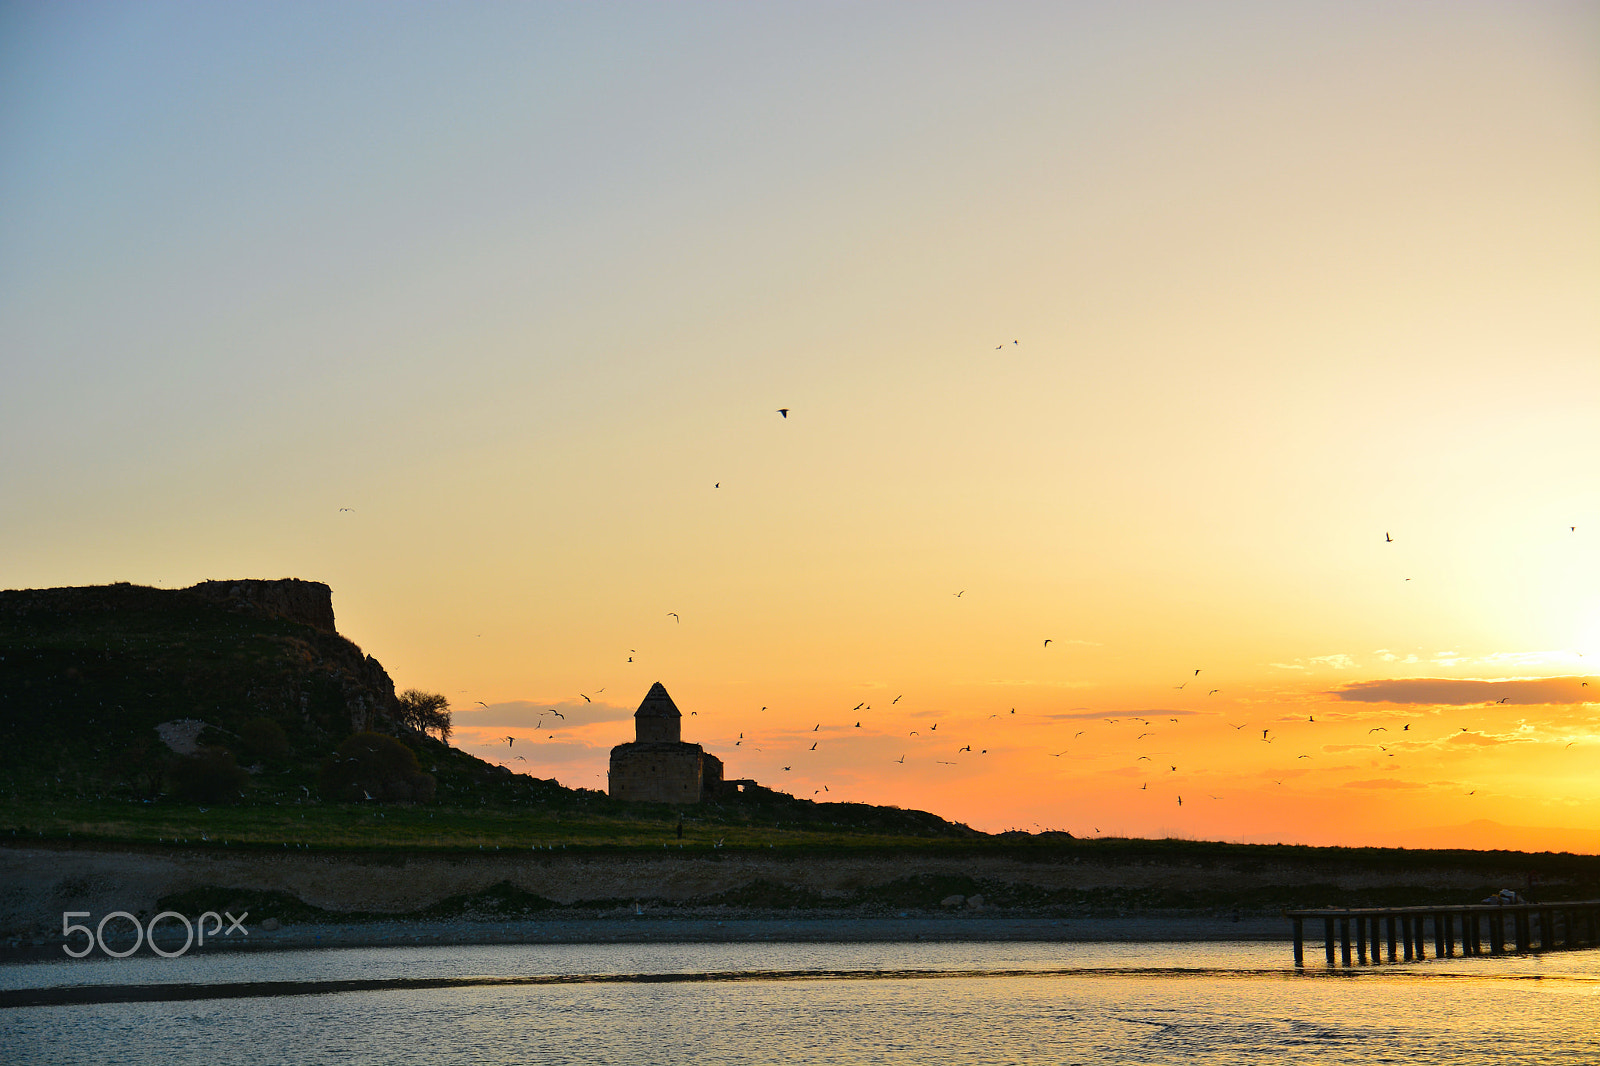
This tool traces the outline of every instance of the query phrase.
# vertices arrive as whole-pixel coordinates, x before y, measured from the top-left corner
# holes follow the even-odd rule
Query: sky
[[[64,4],[0,4],[0,588],[294,577],[331,584],[338,625],[405,687],[446,694],[462,747],[522,772],[594,789],[652,681],[681,707],[684,732],[742,777],[803,796],[921,808],[980,828],[1310,844],[1600,848],[1600,6],[1520,0],[1503,3]]]

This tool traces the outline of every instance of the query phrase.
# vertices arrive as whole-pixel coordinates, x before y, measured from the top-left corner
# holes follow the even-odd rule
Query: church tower
[[[681,714],[662,684],[658,681],[654,683],[635,713],[636,743],[681,743]]]

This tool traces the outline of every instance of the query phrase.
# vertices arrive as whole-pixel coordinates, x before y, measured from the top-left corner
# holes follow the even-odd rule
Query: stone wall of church
[[[612,797],[626,801],[683,804],[700,803],[703,786],[703,749],[697,744],[665,744],[633,743],[615,746],[611,752],[608,791]]]

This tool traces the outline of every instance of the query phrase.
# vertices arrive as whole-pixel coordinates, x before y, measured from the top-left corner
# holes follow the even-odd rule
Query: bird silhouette
[[[965,590],[961,590],[954,594],[953,594],[957,599],[963,596]]]
[[[673,612],[667,612],[668,616],[674,617],[675,621],[681,624],[681,619],[677,613]]]
[[[903,755],[897,760],[897,763],[903,764],[905,760],[905,756]]]
[[[564,719],[565,715],[555,709],[551,709],[547,712],[556,716],[556,717]]]
[[[898,700],[904,696],[898,695],[891,701],[891,705],[898,703]]]
[[[506,739],[508,746],[508,748],[514,745],[514,736],[508,736],[504,739]]]
[[[966,752],[970,753],[972,749],[970,745],[967,745],[959,749],[957,753]]]
[[[937,723],[933,723],[930,728],[930,732],[937,730]]]
[[[1231,723],[1227,723],[1237,731],[1241,730],[1246,727],[1249,723],[1246,723],[1235,725]]]
[[[785,420],[790,410],[789,408],[784,408],[782,409],[778,409],[777,413],[779,413]]]
[[[1374,727],[1369,729],[1369,735],[1374,732],[1381,731],[1387,731],[1386,727]]]
[[[1392,538],[1387,531],[1385,534],[1385,539],[1386,543],[1392,542]]]
[[[475,701],[478,705],[483,706],[488,710],[488,705],[482,701]]]
[[[814,742],[808,750],[812,750],[812,751],[816,750],[817,746],[817,742]]]
[[[818,731],[820,728],[820,723],[818,723],[814,726],[812,731]]]
[[[592,703],[592,701],[586,694],[580,693],[580,696],[584,699],[586,703]]]
[[[1045,639],[1043,643],[1043,647],[1047,647],[1053,641],[1050,639]]]

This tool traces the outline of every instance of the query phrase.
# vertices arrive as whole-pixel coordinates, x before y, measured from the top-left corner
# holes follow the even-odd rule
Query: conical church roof
[[[681,713],[660,681],[654,683],[635,713],[635,717],[661,717],[682,718]]]

